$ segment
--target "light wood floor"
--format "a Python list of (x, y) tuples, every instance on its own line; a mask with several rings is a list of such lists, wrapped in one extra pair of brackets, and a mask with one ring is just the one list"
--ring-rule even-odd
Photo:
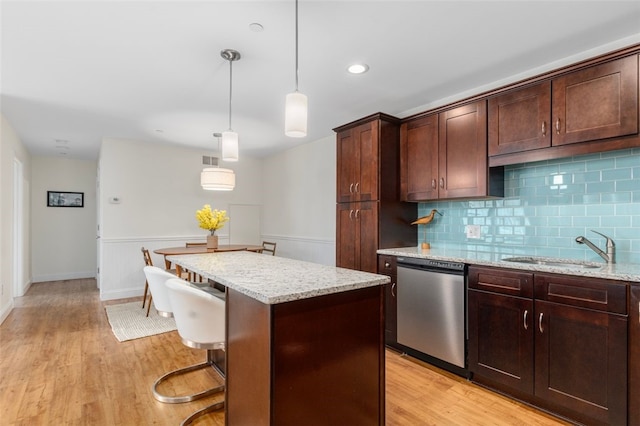
[[(157, 377), (170, 370), (204, 360), (204, 352), (185, 347), (176, 332), (120, 343), (113, 336), (93, 280), (73, 280), (33, 284), (25, 297), (16, 299), (16, 307), (0, 327), (0, 425), (175, 425), (192, 412), (223, 397), (217, 396), (184, 404), (165, 404), (157, 402), (151, 395), (150, 386)], [(481, 388), (463, 379), (394, 352), (387, 350), (386, 424), (391, 425), (552, 425), (566, 424), (545, 414)], [(214, 377), (205, 371), (185, 379), (182, 386), (204, 386)], [(204, 417), (198, 424), (224, 425), (224, 413)], [(175, 391), (181, 391), (180, 384), (176, 384)]]

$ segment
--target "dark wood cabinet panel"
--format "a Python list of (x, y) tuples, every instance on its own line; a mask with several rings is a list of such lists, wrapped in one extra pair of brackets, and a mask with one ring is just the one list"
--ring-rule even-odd
[(504, 177), (502, 168), (488, 169), (487, 151), (487, 114), (486, 99), (429, 116), (418, 117), (405, 122), (401, 128), (401, 196), (404, 201), (420, 201), (492, 196), (499, 197), (504, 195)]
[(533, 393), (533, 301), (529, 299), (485, 292), (471, 289), (469, 293), (468, 304), (469, 326), (469, 340), (468, 345), (469, 369), (473, 374), (476, 381), (482, 382), (482, 378), (486, 378), (504, 385), (521, 392)]
[(629, 318), (640, 322), (640, 290), (635, 302), (631, 299), (631, 316), (627, 317), (629, 283), (594, 278), (542, 273), (530, 273), (498, 268), (470, 266), (468, 279), (469, 348), (469, 365), (474, 380), (553, 412), (585, 424), (627, 424), (627, 420), (638, 414), (633, 407), (633, 398), (639, 398), (630, 387), (635, 365), (631, 358), (639, 352), (631, 345), (640, 343), (632, 337), (633, 323), (629, 325)]
[(627, 423), (627, 317), (537, 300), (535, 304), (536, 318), (535, 357), (535, 395), (561, 408), (563, 414), (587, 423), (595, 422), (608, 424), (623, 425)]
[(443, 112), (439, 118), (439, 177), (438, 184), (439, 198), (443, 199), (482, 196), (489, 195), (488, 187), (487, 138), (486, 100), (473, 103)]
[(536, 85), (494, 97), (489, 99), (488, 104), (489, 130), (489, 144), (488, 151), (490, 156), (537, 149), (551, 146), (551, 138), (552, 132), (550, 127), (551, 109), (551, 83), (547, 81)]
[(337, 203), (337, 218), (336, 227), (338, 231), (340, 244), (336, 246), (338, 266), (375, 273), (377, 269), (378, 230), (378, 202), (350, 203)]
[(527, 272), (497, 268), (472, 266), (468, 269), (468, 284), (469, 288), (493, 292), (503, 294), (528, 298), (533, 298), (533, 274)]
[(401, 125), (400, 152), (401, 187), (401, 198), (406, 201), (414, 201), (434, 199), (438, 198), (438, 122), (438, 115), (434, 114), (404, 123)]
[(628, 425), (640, 425), (640, 284), (633, 283), (630, 287), (629, 329), (629, 348), (628, 352), (629, 366), (629, 377), (628, 386), (629, 396)]
[(385, 114), (378, 113), (335, 129), (337, 148), (337, 198), (336, 227), (336, 266), (371, 272), (377, 272), (377, 250), (381, 248), (399, 247), (415, 245), (417, 240), (417, 231), (410, 224), (417, 216), (417, 204), (401, 202), (400, 197), (399, 170), (399, 156), (400, 120)]
[(638, 56), (634, 55), (564, 75), (553, 80), (552, 85), (553, 136), (552, 145), (559, 145), (638, 134)]
[(392, 281), (385, 287), (385, 341), (386, 345), (395, 346), (397, 343), (397, 259), (395, 256), (383, 255), (378, 255), (378, 274), (388, 275)]
[(337, 179), (338, 191), (338, 202), (366, 201), (378, 199), (378, 178), (379, 146), (378, 142), (379, 122), (375, 120), (340, 132), (337, 137), (338, 141), (338, 175)]

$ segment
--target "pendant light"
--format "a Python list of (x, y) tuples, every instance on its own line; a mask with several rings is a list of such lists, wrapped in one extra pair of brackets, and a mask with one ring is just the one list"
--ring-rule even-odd
[(240, 59), (241, 55), (238, 51), (230, 49), (221, 50), (221, 55), (225, 60), (229, 61), (230, 73), (229, 96), (229, 129), (222, 133), (222, 160), (233, 162), (238, 161), (239, 157), (238, 140), (238, 134), (232, 130), (231, 120), (232, 116), (232, 63)]
[[(206, 190), (227, 191), (233, 190), (235, 186), (235, 175), (233, 170), (224, 168), (214, 167), (202, 169), (201, 176), (201, 187)], [(218, 138), (218, 147), (220, 150), (220, 137), (223, 136), (219, 133), (214, 133), (213, 135)]]
[(298, 91), (298, 7), (298, 0), (295, 0), (295, 92), (287, 94), (286, 98), (285, 117), (285, 135), (291, 137), (305, 137), (307, 134), (307, 96)]

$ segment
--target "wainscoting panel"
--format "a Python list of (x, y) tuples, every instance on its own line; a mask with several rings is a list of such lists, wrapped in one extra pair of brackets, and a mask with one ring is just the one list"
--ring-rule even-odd
[[(143, 270), (144, 262), (141, 250), (142, 246), (149, 249), (154, 266), (165, 268), (163, 256), (155, 254), (153, 250), (160, 248), (184, 246), (187, 241), (204, 241), (204, 236), (194, 236), (147, 238), (123, 238), (111, 239), (103, 238), (100, 251), (101, 257), (98, 261), (100, 269), (99, 280), (100, 296), (101, 300), (109, 300), (140, 296), (143, 295), (145, 279)], [(228, 235), (220, 235), (219, 244), (228, 244)]]
[(327, 240), (299, 237), (291, 237), (276, 235), (263, 234), (261, 239), (277, 243), (276, 255), (293, 259), (307, 261), (331, 266), (335, 266), (335, 240)]

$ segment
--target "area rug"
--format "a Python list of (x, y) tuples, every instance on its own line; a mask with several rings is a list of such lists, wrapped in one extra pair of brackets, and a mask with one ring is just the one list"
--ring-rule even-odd
[(153, 307), (150, 311), (148, 317), (146, 317), (146, 307), (143, 309), (140, 302), (131, 302), (127, 303), (104, 306), (106, 313), (113, 332), (117, 340), (121, 342), (140, 338), (176, 330), (176, 326), (174, 318), (167, 318), (159, 316)]

